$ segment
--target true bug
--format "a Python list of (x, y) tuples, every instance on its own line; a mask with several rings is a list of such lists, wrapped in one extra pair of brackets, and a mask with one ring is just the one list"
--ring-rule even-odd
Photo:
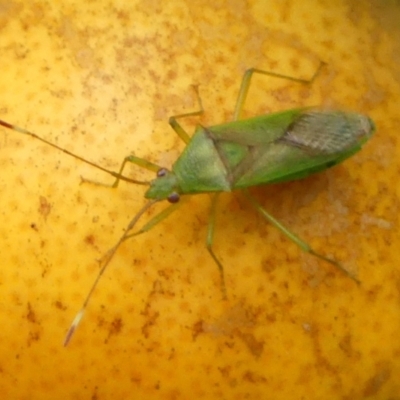
[[(319, 108), (301, 108), (240, 120), (240, 114), (248, 92), (252, 75), (256, 73), (282, 78), (301, 83), (310, 83), (314, 80), (323, 64), (322, 62), (313, 77), (307, 80), (256, 69), (247, 70), (243, 77), (232, 122), (210, 127), (198, 126), (191, 138), (178, 122), (180, 118), (199, 115), (204, 112), (199, 95), (200, 110), (171, 117), (169, 123), (186, 145), (182, 153), (173, 165), (170, 171), (144, 159), (132, 155), (125, 158), (118, 172), (111, 171), (66, 150), (27, 130), (0, 120), (0, 125), (18, 132), (28, 135), (105, 172), (116, 178), (113, 187), (117, 187), (119, 180), (150, 186), (144, 196), (149, 200), (136, 214), (126, 228), (123, 235), (104, 257), (102, 266), (80, 310), (74, 320), (66, 336), (64, 344), (67, 345), (82, 318), (92, 294), (100, 279), (122, 242), (131, 237), (147, 231), (171, 214), (176, 208), (181, 195), (204, 193), (213, 193), (206, 245), (208, 251), (219, 268), (223, 293), (226, 297), (223, 267), (212, 248), (216, 205), (218, 193), (241, 189), (248, 200), (262, 216), (276, 227), (303, 250), (334, 265), (358, 283), (358, 279), (343, 268), (340, 263), (317, 252), (268, 213), (251, 195), (247, 188), (254, 186), (300, 179), (338, 164), (361, 149), (362, 145), (371, 137), (375, 129), (373, 121), (369, 117), (356, 113), (326, 110)], [(127, 162), (133, 163), (143, 168), (156, 172), (156, 178), (149, 182), (138, 181), (121, 175)], [(163, 200), (173, 203), (150, 220), (138, 231), (132, 232), (138, 221), (149, 208)]]

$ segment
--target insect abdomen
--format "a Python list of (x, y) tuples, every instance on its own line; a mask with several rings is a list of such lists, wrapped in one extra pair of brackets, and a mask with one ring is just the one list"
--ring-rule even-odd
[(306, 110), (294, 117), (292, 122), (288, 124), (283, 134), (272, 143), (255, 147), (250, 157), (244, 159), (234, 172), (235, 179), (234, 188), (240, 188), (269, 183), (274, 183), (300, 179), (338, 164), (361, 149), (362, 145), (371, 137), (375, 128), (373, 122), (367, 117), (359, 114), (334, 111), (312, 110)]

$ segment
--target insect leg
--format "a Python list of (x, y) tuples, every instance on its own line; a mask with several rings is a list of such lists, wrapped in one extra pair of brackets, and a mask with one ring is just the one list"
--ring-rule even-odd
[[(137, 157), (133, 155), (128, 155), (130, 156), (125, 157), (122, 163), (118, 172), (111, 173), (111, 175), (115, 177), (115, 182), (111, 184), (106, 184), (81, 177), (81, 182), (86, 183), (90, 183), (95, 185), (109, 187), (113, 188), (117, 188), (120, 181), (122, 180), (137, 184), (140, 184), (148, 186), (151, 183), (147, 181), (139, 181), (126, 177), (122, 174), (125, 167), (128, 162), (135, 164), (142, 168), (147, 169), (156, 173), (161, 167), (145, 159)], [(103, 170), (103, 168), (99, 168)]]
[(137, 231), (131, 234), (129, 234), (125, 236), (124, 241), (135, 236), (137, 236), (144, 233), (148, 231), (161, 222), (174, 212), (179, 207), (183, 204), (184, 200), (183, 198), (179, 203), (172, 204), (157, 214), (152, 218), (141, 228)]
[[(135, 164), (142, 168), (155, 172), (156, 172), (161, 169), (161, 167), (145, 159), (137, 157), (133, 155), (128, 155), (130, 156), (125, 157), (121, 165), (117, 176), (115, 182), (111, 185), (110, 186), (115, 189), (118, 185), (121, 179), (122, 173), (125, 167), (128, 162)], [(148, 185), (148, 182), (145, 183)], [(87, 183), (87, 180), (83, 180), (86, 181)]]
[(125, 230), (123, 234), (115, 245), (106, 253), (104, 257), (100, 262), (102, 266), (85, 299), (80, 310), (76, 315), (70, 327), (67, 332), (66, 336), (64, 340), (64, 346), (67, 346), (81, 321), (83, 317), (87, 307), (91, 299), (92, 295), (96, 288), (101, 278), (105, 272), (114, 256), (117, 251), (121, 245), (127, 238), (129, 236), (129, 232), (134, 228), (136, 224), (139, 220), (145, 213), (149, 209), (160, 200), (150, 200), (143, 206), (133, 218), (128, 225)]
[(204, 111), (201, 99), (199, 94), (198, 87), (197, 85), (193, 85), (200, 106), (200, 110), (192, 112), (177, 115), (169, 117), (169, 123), (172, 128), (185, 143), (188, 144), (190, 140), (190, 138), (188, 134), (187, 133), (178, 122), (177, 120), (181, 118), (189, 117), (193, 116), (197, 116), (202, 115)]
[(337, 261), (319, 253), (312, 249), (310, 245), (301, 239), (281, 223), (264, 209), (251, 195), (247, 189), (244, 189), (243, 192), (249, 201), (253, 206), (264, 218), (278, 229), (304, 251), (313, 255), (333, 265), (352, 279), (359, 284), (360, 282), (357, 277), (347, 270)]
[(136, 214), (125, 229), (124, 233), (118, 241), (104, 256), (100, 262), (102, 266), (80, 310), (75, 317), (66, 335), (64, 342), (64, 346), (67, 346), (83, 317), (92, 295), (102, 276), (105, 272), (116, 252), (123, 242), (130, 238), (137, 236), (148, 231), (166, 218), (180, 206), (183, 202), (173, 204), (154, 216), (140, 229), (134, 233), (130, 233), (144, 213), (156, 203), (160, 200), (152, 200), (145, 204), (141, 210)]
[[(183, 118), (193, 116), (199, 116), (204, 112), (201, 100), (197, 86), (193, 86), (200, 106), (200, 110), (193, 112), (186, 113), (173, 116), (169, 118), (169, 123), (174, 130), (183, 141), (187, 144), (190, 140), (190, 138), (186, 131), (184, 130), (177, 120)], [(118, 173), (121, 176), (127, 162), (133, 163), (143, 168), (156, 172), (161, 168), (160, 166), (142, 158), (137, 157), (133, 155), (130, 155), (125, 158), (122, 163)], [(120, 179), (117, 177), (116, 181), (112, 185), (113, 188), (117, 187)]]
[(217, 202), (219, 193), (215, 193), (212, 197), (212, 201), (211, 205), (210, 216), (208, 227), (206, 243), (206, 247), (209, 253), (218, 267), (220, 274), (221, 285), (223, 298), (224, 300), (227, 299), (226, 288), (224, 274), (223, 266), (216, 256), (212, 248), (215, 226), (215, 215)]
[(234, 112), (233, 119), (235, 121), (239, 119), (248, 93), (252, 77), (254, 73), (257, 73), (273, 77), (289, 80), (295, 82), (307, 84), (311, 84), (315, 79), (318, 75), (321, 69), (325, 63), (321, 61), (319, 66), (312, 77), (309, 79), (305, 79), (297, 78), (281, 74), (263, 70), (259, 69), (253, 68), (246, 70), (243, 76)]

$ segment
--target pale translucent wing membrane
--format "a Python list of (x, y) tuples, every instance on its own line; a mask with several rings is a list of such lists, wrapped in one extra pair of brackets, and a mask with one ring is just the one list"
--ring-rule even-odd
[(285, 133), (279, 140), (280, 141), (302, 149), (311, 154), (338, 154), (358, 144), (362, 139), (367, 138), (371, 135), (372, 127), (369, 118), (362, 115), (335, 111), (319, 112), (321, 111), (308, 111), (296, 117)]

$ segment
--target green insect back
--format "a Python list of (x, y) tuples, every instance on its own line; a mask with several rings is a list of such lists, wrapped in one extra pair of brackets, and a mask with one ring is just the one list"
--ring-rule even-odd
[(374, 125), (369, 117), (355, 113), (306, 108), (291, 110), (209, 128), (210, 134), (213, 138), (221, 159), (225, 165), (232, 189), (238, 189), (258, 185), (288, 181), (302, 178), (336, 165), (360, 150), (362, 146), (371, 136), (374, 130)]
[(170, 171), (162, 170), (151, 185), (145, 197), (159, 200), (167, 198), (172, 200), (181, 194), (190, 194), (221, 191), (228, 191), (252, 186), (300, 179), (338, 164), (361, 149), (362, 145), (370, 138), (374, 130), (374, 125), (369, 117), (355, 113), (305, 108), (286, 111), (223, 124), (207, 128), (198, 126), (192, 138)]

